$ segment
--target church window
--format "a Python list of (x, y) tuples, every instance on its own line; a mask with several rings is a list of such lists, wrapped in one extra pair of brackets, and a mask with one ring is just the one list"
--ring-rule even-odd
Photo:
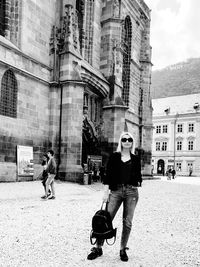
[(79, 35), (80, 51), (82, 52), (83, 46), (83, 27), (84, 11), (84, 0), (76, 0), (76, 11), (78, 19), (78, 23)]
[(98, 102), (96, 98), (95, 101), (95, 118), (94, 118), (96, 122), (98, 119), (99, 115), (99, 111)]
[(0, 0), (0, 35), (4, 36), (10, 40), (10, 41), (16, 45), (19, 45), (20, 43), (20, 37), (19, 39), (20, 31), (20, 23), (22, 4), (22, 0)]
[(86, 3), (85, 23), (85, 44), (84, 59), (91, 64), (92, 64), (92, 50), (93, 44), (94, 20), (94, 0), (87, 0)]
[(0, 115), (16, 118), (17, 116), (17, 81), (14, 74), (12, 70), (7, 70), (4, 74), (2, 78), (1, 84), (0, 97)]
[(94, 98), (92, 97), (90, 97), (90, 118), (92, 122), (94, 119)]
[(92, 64), (92, 52), (93, 42), (94, 22), (94, 0), (76, 0), (76, 9), (78, 20), (79, 38), (80, 48), (80, 52), (86, 61)]
[(88, 107), (88, 94), (84, 94), (84, 107)]
[(131, 55), (131, 47), (132, 33), (132, 29), (131, 20), (129, 16), (127, 16), (124, 23), (123, 27), (122, 36), (123, 57), (123, 69), (122, 76), (123, 86), (122, 97), (124, 101), (127, 106), (129, 105), (129, 99), (130, 81), (130, 73)]
[(4, 36), (5, 34), (5, 0), (0, 0), (0, 35)]

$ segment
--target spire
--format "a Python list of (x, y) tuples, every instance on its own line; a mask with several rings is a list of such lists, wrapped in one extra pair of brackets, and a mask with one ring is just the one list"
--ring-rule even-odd
[(124, 132), (128, 132), (128, 126), (126, 121), (125, 120), (124, 127)]

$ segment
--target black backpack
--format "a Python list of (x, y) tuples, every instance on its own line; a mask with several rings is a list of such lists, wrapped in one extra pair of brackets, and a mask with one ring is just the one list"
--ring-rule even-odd
[[(107, 202), (106, 204), (106, 208), (104, 209), (103, 210), (103, 205), (102, 203), (101, 209), (96, 212), (92, 219), (92, 229), (90, 235), (90, 241), (93, 246), (97, 241), (98, 240), (106, 240), (107, 244), (112, 245), (115, 243), (116, 237), (117, 228), (113, 229), (113, 227), (112, 222), (110, 214), (107, 209)], [(110, 238), (114, 238), (114, 240), (112, 244), (108, 243), (107, 239), (112, 239)]]

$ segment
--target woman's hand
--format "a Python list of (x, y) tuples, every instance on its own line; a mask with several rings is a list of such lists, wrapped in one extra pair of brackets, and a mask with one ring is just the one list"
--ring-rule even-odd
[(103, 202), (108, 202), (109, 198), (110, 191), (108, 185), (104, 185), (104, 189), (103, 198), (102, 197)]

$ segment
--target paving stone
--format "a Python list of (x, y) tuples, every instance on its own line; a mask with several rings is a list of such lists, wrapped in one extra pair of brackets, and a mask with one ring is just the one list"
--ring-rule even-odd
[(90, 185), (83, 185), (56, 181), (56, 200), (41, 200), (40, 197), (44, 192), (40, 181), (15, 183), (0, 183), (0, 267), (38, 267), (91, 266), (120, 267), (125, 265), (132, 267), (178, 267), (187, 266), (191, 267), (200, 266), (199, 254), (200, 248), (200, 236), (199, 232), (200, 210), (199, 200), (200, 196), (200, 185), (189, 184), (159, 180), (144, 180), (143, 187), (139, 188), (140, 198), (135, 212), (132, 232), (128, 246), (129, 261), (125, 264), (119, 260), (119, 247), (121, 231), (121, 215), (122, 209), (120, 209), (113, 223), (118, 229), (117, 242), (112, 246), (105, 245), (103, 249), (104, 255), (92, 262), (86, 259), (91, 247), (89, 237), (91, 226), (91, 219), (95, 211), (100, 208), (103, 184), (97, 183)]

